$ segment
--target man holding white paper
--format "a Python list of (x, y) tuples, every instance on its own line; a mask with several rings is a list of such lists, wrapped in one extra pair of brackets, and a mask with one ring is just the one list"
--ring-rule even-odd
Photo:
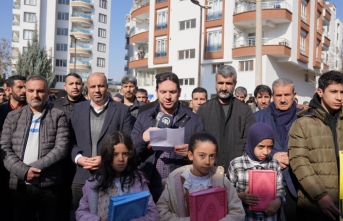
[[(199, 132), (204, 130), (200, 117), (187, 108), (180, 104), (179, 99), (181, 91), (178, 78), (176, 74), (169, 72), (156, 75), (156, 92), (160, 101), (155, 106), (139, 114), (131, 134), (133, 140), (137, 151), (140, 165), (140, 170), (146, 174), (150, 184), (149, 188), (155, 202), (158, 200), (164, 188), (164, 183), (170, 172), (177, 168), (187, 164), (188, 141), (192, 134)], [(150, 145), (151, 131), (156, 130), (161, 130), (161, 128), (184, 128), (184, 136), (180, 130), (179, 137), (183, 135), (183, 144), (174, 147), (172, 152), (168, 151), (168, 147), (166, 147), (166, 151), (154, 150), (154, 146)]]

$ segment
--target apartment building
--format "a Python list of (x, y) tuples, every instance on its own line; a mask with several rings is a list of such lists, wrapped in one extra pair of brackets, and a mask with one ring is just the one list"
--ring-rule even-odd
[(45, 48), (48, 54), (52, 58), (54, 71), (56, 75), (57, 83), (55, 87), (59, 89), (63, 88), (65, 77), (68, 73), (75, 72), (79, 74), (85, 81), (92, 72), (99, 72), (104, 73), (107, 77), (108, 71), (110, 21), (111, 1), (103, 0), (14, 0), (13, 5), (12, 38), (12, 51), (13, 61), (12, 72), (15, 73), (15, 65), (18, 54), (27, 50), (27, 42), (31, 40), (34, 32), (35, 26), (37, 26), (39, 40), (41, 48)]
[[(200, 21), (200, 8), (189, 0), (134, 0), (132, 9), (126, 17), (126, 48), (129, 52), (125, 57), (128, 61), (125, 71), (129, 74), (135, 75), (138, 79), (139, 86), (148, 90), (150, 97), (154, 97), (155, 86), (154, 75), (166, 71), (172, 71), (178, 75), (182, 89), (180, 100), (191, 100), (191, 90), (198, 86), (198, 77), (199, 55), (200, 53), (200, 86), (206, 88), (210, 95), (215, 94), (215, 73), (218, 66), (224, 64), (232, 65), (237, 71), (237, 86), (243, 86), (247, 88), (249, 94), (252, 95), (255, 87), (255, 64), (256, 4), (250, 0), (238, 0), (234, 1), (222, 0), (199, 0), (200, 4), (211, 6), (210, 10), (205, 8), (202, 13), (202, 21)], [(322, 0), (262, 0), (262, 83), (270, 86), (276, 78), (289, 78), (294, 82), (299, 102), (311, 99), (316, 86), (316, 80), (323, 72), (333, 69), (341, 69), (342, 63), (342, 22), (336, 18), (336, 9), (334, 5)], [(199, 54), (200, 25), (202, 29), (201, 36), (201, 49)]]

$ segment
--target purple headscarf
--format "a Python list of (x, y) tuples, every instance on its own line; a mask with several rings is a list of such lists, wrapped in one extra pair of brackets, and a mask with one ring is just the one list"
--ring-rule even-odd
[(272, 127), (265, 123), (259, 122), (254, 124), (249, 128), (248, 133), (247, 141), (245, 146), (245, 150), (250, 159), (254, 160), (255, 161), (261, 161), (255, 156), (254, 152), (254, 148), (263, 140), (266, 139), (270, 139), (274, 140), (274, 133)]

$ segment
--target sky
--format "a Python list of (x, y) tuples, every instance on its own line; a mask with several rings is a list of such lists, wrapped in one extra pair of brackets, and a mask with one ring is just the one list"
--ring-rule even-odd
[[(110, 39), (109, 60), (106, 64), (109, 64), (109, 73), (108, 77), (113, 79), (117, 82), (124, 74), (124, 67), (127, 61), (124, 58), (127, 51), (125, 48), (125, 25), (126, 21), (124, 16), (129, 13), (133, 2), (132, 0), (112, 0), (111, 17)], [(12, 17), (13, 19), (12, 10), (13, 0), (3, 0), (0, 9), (0, 38), (5, 38), (11, 41), (12, 27)], [(328, 2), (335, 4), (337, 9), (337, 17), (343, 22), (343, 0), (332, 0)]]

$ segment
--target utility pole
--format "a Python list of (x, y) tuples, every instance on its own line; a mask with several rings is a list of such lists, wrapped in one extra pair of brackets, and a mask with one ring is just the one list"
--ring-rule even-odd
[(256, 56), (256, 69), (255, 82), (255, 86), (261, 85), (262, 83), (262, 0), (256, 0), (256, 38), (255, 42)]

